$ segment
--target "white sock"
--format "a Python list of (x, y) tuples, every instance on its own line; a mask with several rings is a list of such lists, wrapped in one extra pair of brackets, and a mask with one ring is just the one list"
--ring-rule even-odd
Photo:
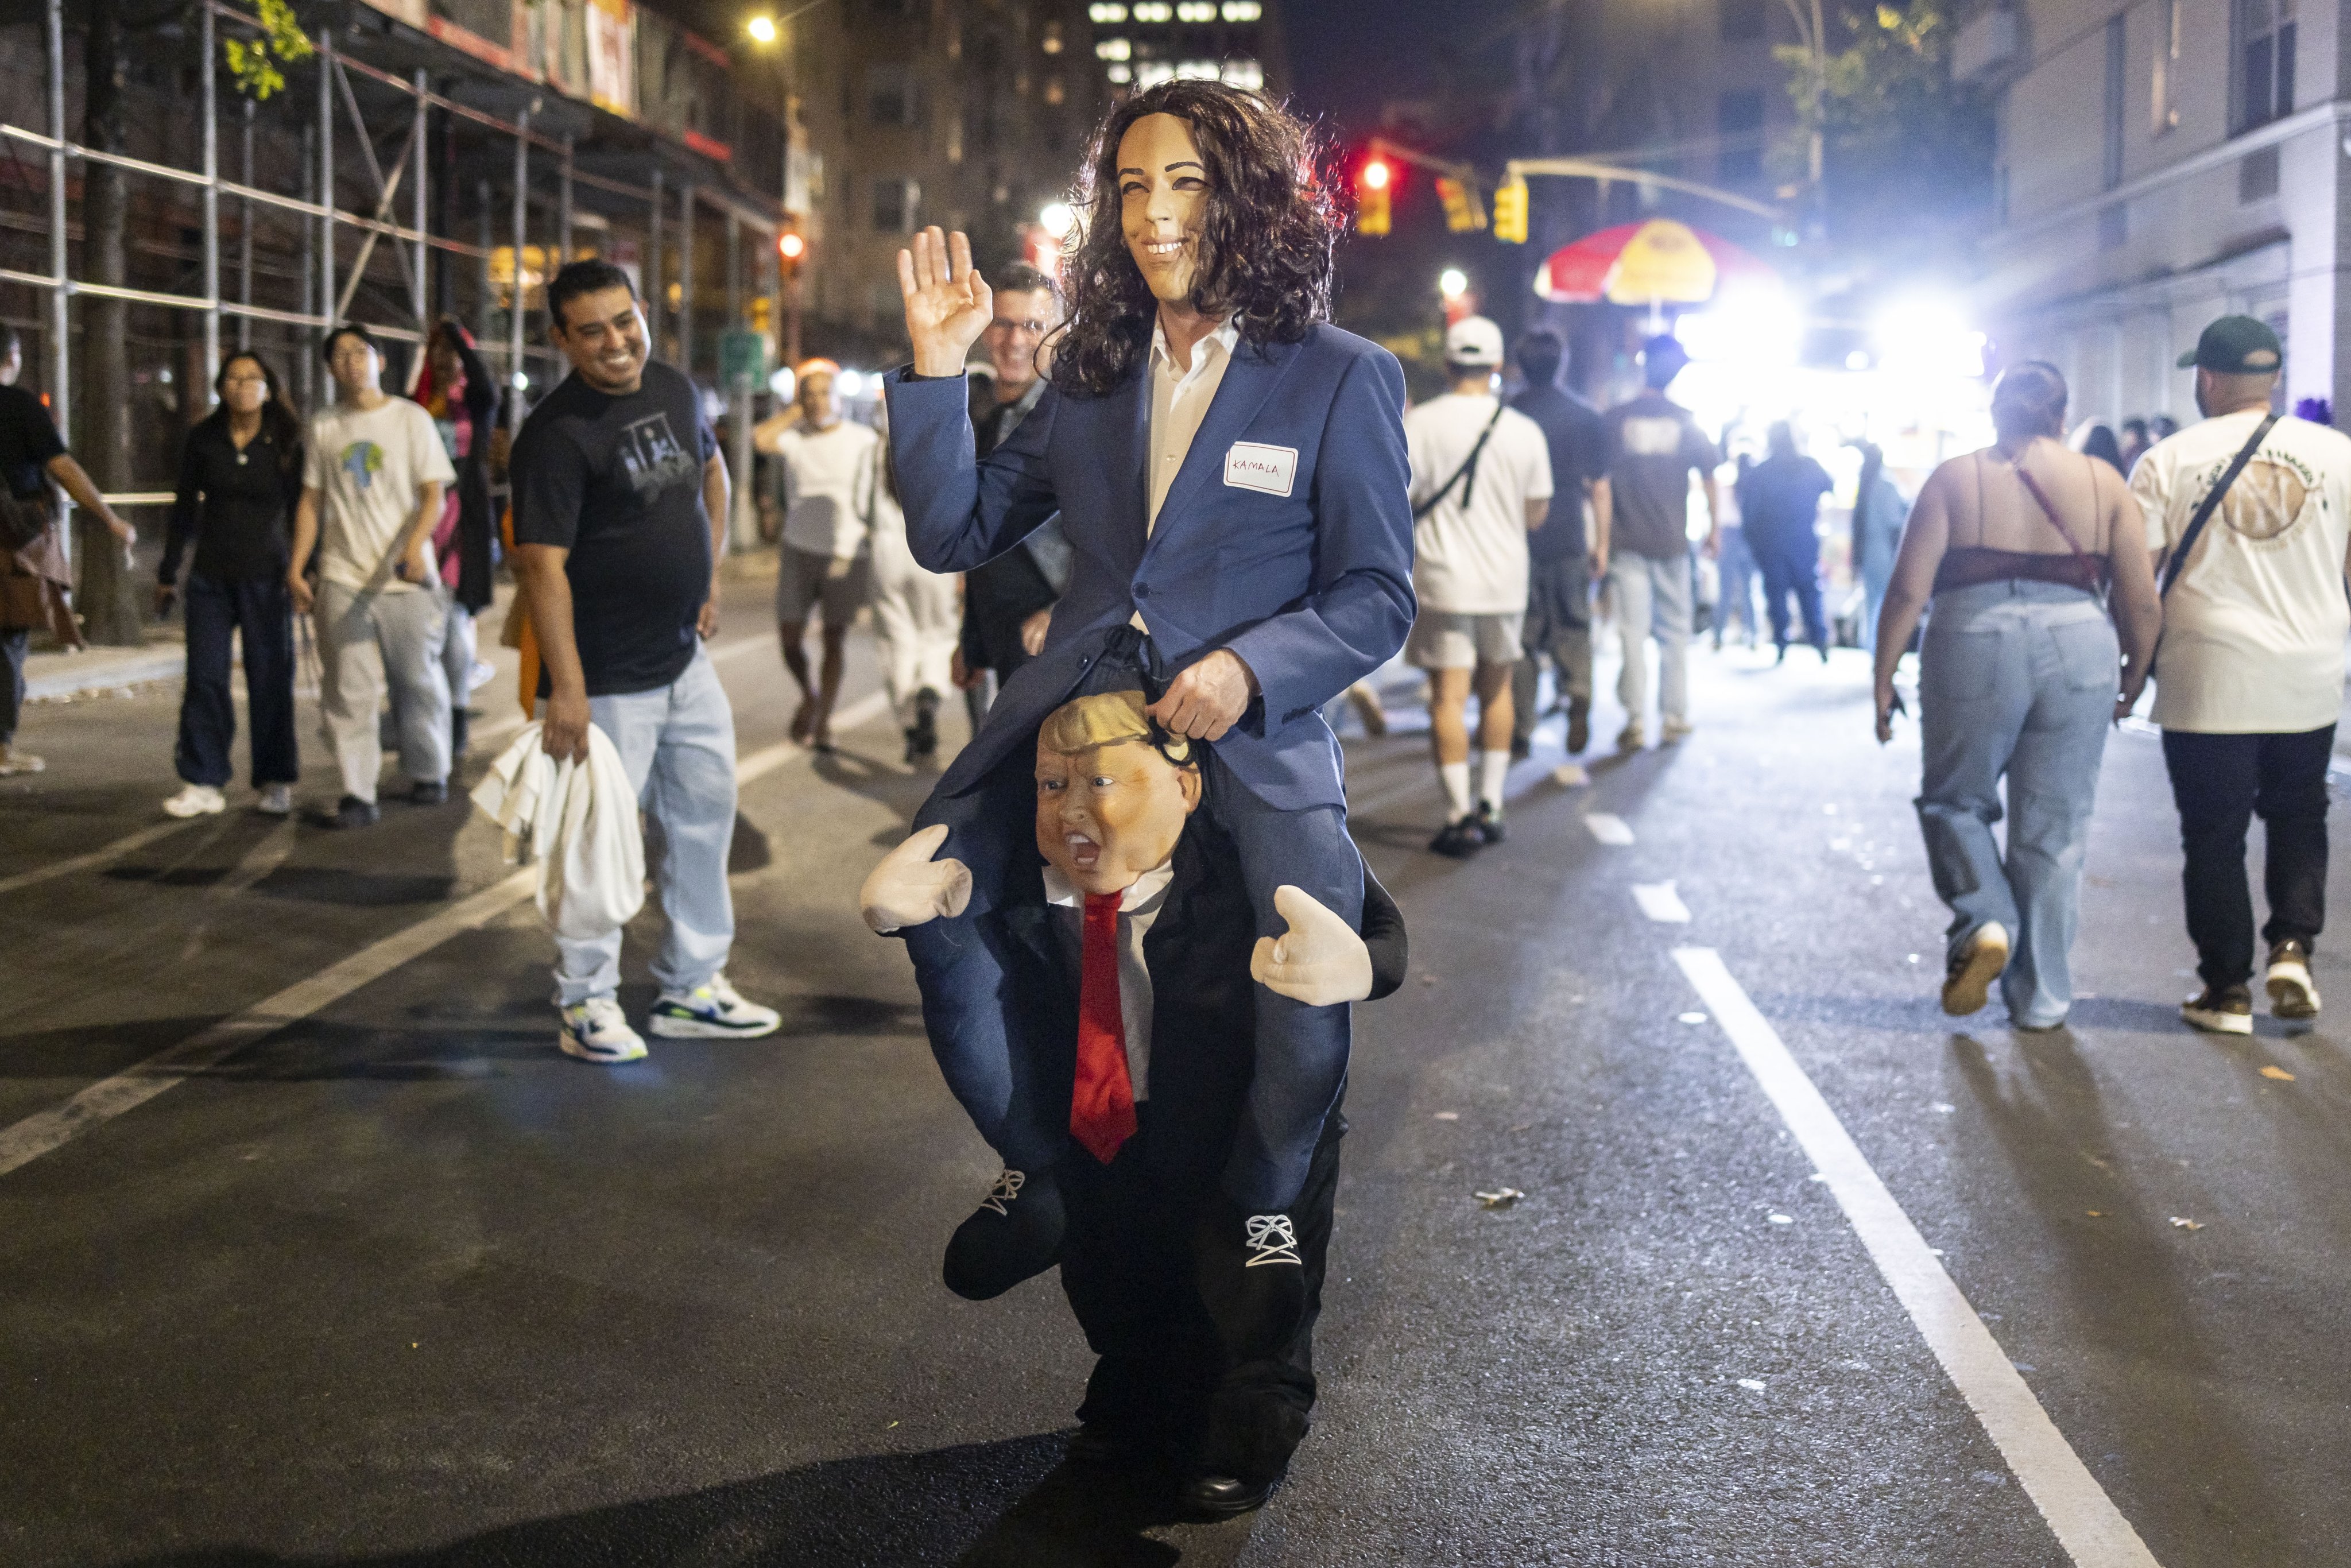
[(1470, 815), (1472, 810), (1469, 780), (1469, 764), (1465, 761), (1457, 763), (1439, 763), (1440, 776), (1450, 810), (1449, 821), (1458, 821)]
[(1504, 785), (1512, 757), (1508, 749), (1483, 751), (1479, 752), (1480, 767), (1479, 797), (1498, 819), (1502, 814), (1504, 808)]

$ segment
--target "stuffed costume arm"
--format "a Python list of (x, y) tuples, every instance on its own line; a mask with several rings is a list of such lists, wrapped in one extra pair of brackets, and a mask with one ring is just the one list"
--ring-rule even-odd
[(976, 458), (966, 378), (907, 380), (903, 370), (885, 379), (893, 435), (891, 455), (913, 555), (925, 569), (939, 574), (971, 570), (1013, 548), (1058, 512), (1060, 507), (1045, 457), (1059, 409), (1060, 393), (1050, 386), (1012, 435), (983, 462)]
[(1386, 662), (1402, 646), (1416, 613), (1409, 462), (1401, 421), (1405, 392), (1401, 370), (1391, 354), (1378, 351), (1358, 357), (1338, 382), (1315, 467), (1315, 588), (1297, 602), (1225, 642), (1257, 678), (1263, 702), (1261, 724), (1266, 732), (1305, 716)]
[(953, 857), (941, 861), (932, 859), (950, 833), (944, 822), (919, 831), (888, 853), (868, 876), (859, 894), (860, 915), (876, 934), (888, 935), (939, 918), (959, 916), (969, 904), (974, 881), (967, 866)]

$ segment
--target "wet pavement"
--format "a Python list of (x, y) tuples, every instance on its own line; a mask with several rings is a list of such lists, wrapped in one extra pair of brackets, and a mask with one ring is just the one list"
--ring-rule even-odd
[[(740, 584), (717, 645), (747, 762), (735, 855), (738, 987), (784, 1010), (784, 1032), (762, 1042), (659, 1041), (645, 1063), (600, 1070), (556, 1053), (546, 936), (527, 898), (423, 941), (423, 925), (508, 877), (495, 831), (460, 800), (346, 836), (238, 810), (162, 831), (174, 688), (32, 707), (21, 738), (51, 770), (0, 782), (0, 1139), (226, 1020), (243, 1043), (131, 1081), (152, 1099), (85, 1121), (0, 1180), (0, 1562), (31, 1564), (1965, 1564), (1976, 1568), (2147, 1561), (2060, 1542), (2069, 1462), (2168, 1568), (2349, 1562), (2350, 1067), (2337, 1026), (2221, 1041), (2177, 1023), (2192, 957), (2179, 925), (2176, 830), (2156, 741), (2135, 729), (2112, 737), (2089, 858), (2073, 1028), (2033, 1037), (1936, 1009), (1942, 927), (1914, 823), (1916, 731), (1875, 746), (1863, 656), (1698, 655), (1695, 736), (1675, 748), (1605, 757), (1620, 717), (1604, 699), (1586, 786), (1557, 782), (1559, 721), (1514, 777), (1509, 841), (1464, 864), (1426, 854), (1439, 800), (1421, 734), (1347, 742), (1356, 832), (1409, 920), (1414, 967), (1402, 994), (1361, 1010), (1314, 1432), (1266, 1511), (1220, 1526), (1175, 1523), (1163, 1496), (1060, 1468), (1088, 1359), (1051, 1277), (974, 1305), (936, 1283), (938, 1248), (994, 1169), (931, 1067), (904, 953), (856, 924), (853, 891), (927, 789), (873, 701), (831, 758), (781, 748), (790, 711), (757, 583)], [(1819, 1094), (2060, 1438), (2053, 1454), (2002, 1451), (1676, 952), (1710, 950)], [(653, 912), (632, 926), (622, 1001), (642, 1015)], [(484, 767), (514, 706), (505, 674), (481, 693)], [(307, 804), (335, 793), (306, 701)], [(2351, 1007), (2351, 970), (2322, 946), (2317, 981)], [(861, 633), (849, 695), (874, 684)]]

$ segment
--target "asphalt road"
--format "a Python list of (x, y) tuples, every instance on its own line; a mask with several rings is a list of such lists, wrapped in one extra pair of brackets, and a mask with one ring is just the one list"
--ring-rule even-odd
[[(21, 738), (52, 770), (0, 782), (0, 1135), (273, 997), (295, 1018), (204, 1066), (166, 1065), (139, 1083), (169, 1087), (0, 1176), (0, 1561), (13, 1565), (448, 1564), (1906, 1564), (2032, 1568), (2145, 1560), (2067, 1548), (2043, 1511), (2074, 1474), (2168, 1568), (2351, 1563), (2346, 1362), (2351, 1066), (2335, 1027), (2225, 1042), (2186, 1031), (2175, 831), (2156, 743), (2128, 731), (2111, 741), (2089, 864), (2074, 1028), (2026, 1040), (1991, 1010), (1955, 1030), (1935, 1008), (1941, 923), (1912, 821), (1916, 736), (1874, 745), (1859, 654), (1775, 670), (1740, 650), (1698, 658), (1696, 737), (1557, 784), (1557, 722), (1514, 779), (1510, 841), (1463, 865), (1423, 853), (1438, 800), (1418, 734), (1348, 742), (1357, 833), (1410, 922), (1414, 977), (1361, 1017), (1314, 1434), (1262, 1514), (1213, 1528), (1169, 1523), (1165, 1499), (1058, 1469), (1088, 1359), (1050, 1277), (980, 1305), (936, 1283), (938, 1248), (994, 1169), (930, 1065), (904, 953), (855, 924), (852, 892), (926, 790), (877, 717), (825, 759), (789, 754), (742, 792), (733, 978), (788, 1019), (768, 1042), (659, 1042), (646, 1063), (599, 1070), (555, 1052), (547, 939), (527, 901), (411, 956), (384, 945), (507, 875), (494, 831), (459, 802), (345, 836), (231, 811), (106, 855), (169, 794), (172, 690), (33, 708)], [(1976, 1316), (2001, 1371), (2053, 1425), (2053, 1448), (2006, 1453), (1945, 1368), (1820, 1170), (1676, 951), (1713, 951)], [(743, 584), (720, 640), (746, 758), (781, 741), (789, 711), (755, 583)], [(641, 1013), (652, 912), (632, 931), (624, 1002)], [(307, 796), (335, 793), (306, 704)], [(2322, 949), (2319, 984), (2351, 1007), (2351, 972)], [(505, 678), (478, 696), (489, 726), (512, 710)], [(851, 695), (872, 686), (862, 640)]]

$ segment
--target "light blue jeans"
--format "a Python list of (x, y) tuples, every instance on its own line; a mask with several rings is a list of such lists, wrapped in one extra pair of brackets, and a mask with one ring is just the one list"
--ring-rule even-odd
[[(705, 650), (697, 646), (692, 662), (672, 685), (651, 691), (590, 697), (590, 719), (611, 740), (643, 806), (661, 830), (661, 853), (654, 875), (667, 927), (652, 975), (664, 991), (688, 991), (705, 983), (725, 967), (735, 930), (726, 865), (737, 810), (736, 750), (731, 706)], [(560, 1007), (616, 994), (622, 933), (592, 941), (558, 939), (557, 1002)]]
[[(2032, 1028), (2063, 1022), (2072, 1003), (2068, 951), (2076, 928), (2085, 837), (2119, 679), (2117, 637), (2098, 601), (2080, 590), (2052, 583), (2011, 580), (1939, 593), (1934, 599), (1921, 654), (1922, 791), (1916, 803), (1937, 894), (1953, 910), (1948, 951), (1954, 956), (1984, 922), (1998, 920), (2010, 934), (2012, 953), (2001, 988), (2013, 1020)], [(2005, 856), (1991, 830), (2004, 816), (2000, 784), (2005, 775), (2009, 824)]]

